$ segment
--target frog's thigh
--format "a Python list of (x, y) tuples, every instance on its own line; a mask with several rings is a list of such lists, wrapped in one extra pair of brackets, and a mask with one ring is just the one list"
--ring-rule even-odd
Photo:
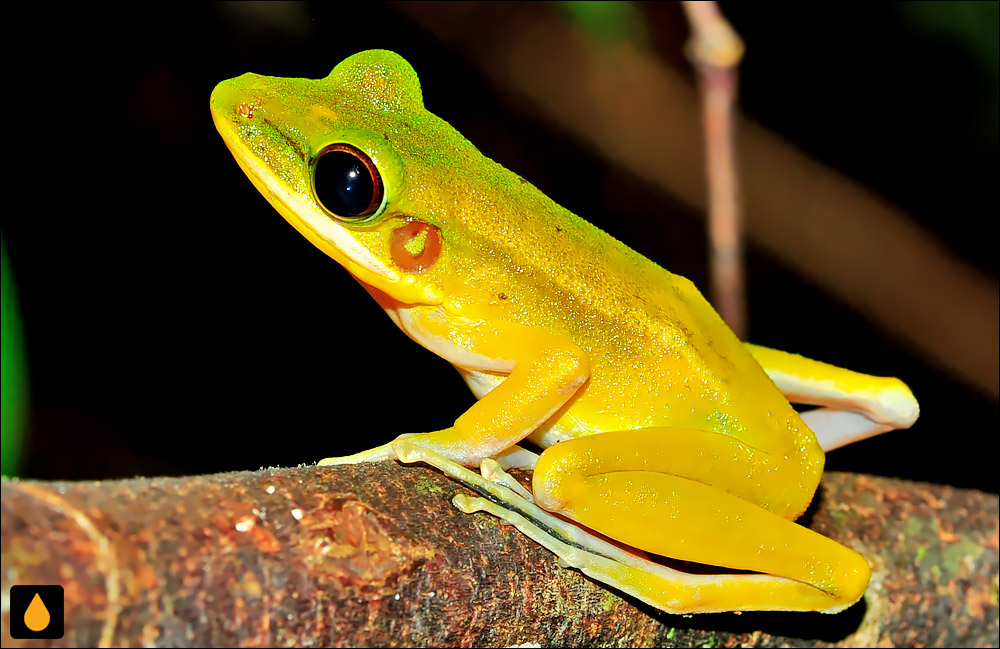
[[(496, 456), (509, 449), (547, 420), (573, 397), (590, 375), (590, 365), (586, 354), (570, 339), (513, 323), (468, 319), (452, 315), (440, 309), (415, 309), (408, 311), (401, 319), (406, 330), (424, 346), (462, 369), (506, 373), (506, 378), (457, 419), (451, 428), (417, 436), (411, 440), (451, 460), (467, 466), (477, 466), (483, 458)], [(510, 466), (525, 463), (525, 458), (512, 455)]]
[[(826, 594), (825, 605), (814, 610), (842, 607), (860, 599), (871, 575), (868, 564), (860, 554), (724, 489), (738, 487), (740, 478), (747, 482), (747, 465), (726, 454), (713, 461), (714, 450), (692, 456), (685, 448), (679, 451), (674, 442), (694, 436), (701, 431), (681, 431), (681, 435), (671, 436), (671, 428), (607, 433), (563, 442), (544, 451), (535, 469), (533, 494), (537, 505), (564, 515), (617, 540), (647, 551), (677, 559), (765, 573), (809, 584)], [(717, 434), (707, 433), (698, 443), (710, 447)], [(770, 485), (776, 499), (783, 497), (778, 484)], [(783, 472), (793, 470), (789, 465), (778, 465)], [(719, 483), (720, 475), (736, 477)], [(682, 477), (679, 472), (701, 477)], [(715, 479), (716, 486), (704, 482)], [(787, 490), (796, 490), (794, 483)]]
[(497, 516), (557, 555), (565, 565), (576, 568), (593, 578), (669, 613), (679, 614), (745, 610), (808, 611), (836, 612), (846, 607), (821, 590), (797, 581), (775, 576), (750, 574), (732, 575), (691, 574), (679, 571), (629, 552), (542, 510), (530, 507), (530, 500), (502, 499), (503, 506), (488, 499), (456, 494), (453, 504), (466, 513), (485, 511)]
[(793, 354), (747, 343), (746, 347), (790, 402), (826, 406), (820, 409), (802, 414), (803, 419), (815, 433), (822, 448), (827, 451), (888, 431), (911, 426), (919, 414), (919, 406), (907, 386), (896, 378), (872, 376), (855, 372)]

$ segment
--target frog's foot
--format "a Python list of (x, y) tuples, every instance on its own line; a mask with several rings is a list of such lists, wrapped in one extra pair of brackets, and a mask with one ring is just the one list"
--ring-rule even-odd
[(559, 565), (578, 569), (588, 576), (662, 610), (677, 614), (742, 610), (832, 610), (819, 590), (795, 580), (765, 574), (690, 574), (667, 567), (607, 541), (588, 530), (543, 510), (532, 502), (531, 494), (504, 471), (499, 462), (488, 458), (482, 462), (480, 475), (420, 445), (414, 440), (402, 440), (393, 443), (399, 459), (405, 463), (425, 462), (483, 495), (483, 498), (458, 493), (452, 501), (464, 513), (487, 512), (503, 520), (556, 555)]
[[(423, 462), (440, 470), (447, 475), (482, 494), (485, 499), (462, 494), (456, 495), (453, 503), (464, 512), (486, 511), (510, 523), (574, 567), (581, 567), (565, 558), (575, 552), (611, 553), (620, 560), (640, 559), (572, 524), (549, 513), (535, 505), (529, 491), (503, 470), (501, 462), (490, 457), (481, 462), (481, 475), (446, 458), (412, 440), (393, 442), (401, 462), (408, 463)], [(597, 543), (588, 548), (590, 542)]]
[(919, 416), (919, 405), (908, 387), (897, 378), (872, 376), (855, 372), (790, 353), (745, 343), (746, 347), (790, 402), (822, 406), (818, 409), (801, 413), (802, 419), (813, 431), (825, 452), (892, 430), (909, 428)]
[(393, 448), (393, 444), (398, 441), (406, 438), (415, 436), (417, 434), (409, 433), (398, 437), (392, 442), (348, 456), (324, 458), (317, 463), (318, 466), (326, 466), (388, 461), (397, 459), (397, 455)]

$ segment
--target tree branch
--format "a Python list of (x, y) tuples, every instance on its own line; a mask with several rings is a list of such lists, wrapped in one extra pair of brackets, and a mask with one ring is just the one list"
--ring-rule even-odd
[[(78, 483), (2, 482), (2, 565), (4, 594), (11, 585), (61, 583), (66, 591), (66, 645), (266, 646), (271, 645), (608, 645), (769, 646), (779, 644), (825, 646), (831, 643), (971, 645), (995, 643), (997, 635), (998, 497), (977, 492), (848, 474), (828, 474), (809, 526), (864, 552), (876, 571), (866, 601), (839, 615), (769, 614), (670, 616), (624, 599), (572, 570), (559, 568), (553, 556), (510, 527), (485, 514), (464, 516), (451, 505), (451, 497), (464, 487), (427, 468), (385, 463), (335, 467), (304, 467), (195, 477)], [(4, 610), (4, 646), (20, 646), (8, 636), (10, 610)]]

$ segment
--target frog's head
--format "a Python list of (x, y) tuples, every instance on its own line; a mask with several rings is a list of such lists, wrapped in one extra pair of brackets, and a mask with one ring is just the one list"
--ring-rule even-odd
[[(417, 75), (402, 57), (387, 51), (366, 51), (344, 60), (324, 79), (288, 79), (248, 74), (220, 83), (212, 93), (211, 106), (214, 122), (242, 169), (273, 206), (311, 242), (347, 268), (362, 283), (406, 304), (438, 304), (442, 299), (436, 270), (442, 251), (441, 224), (427, 218), (416, 219), (400, 193), (407, 176), (406, 165), (415, 158), (426, 165), (428, 153), (457, 135), (446, 123), (425, 111)], [(459, 137), (458, 147), (470, 145)]]

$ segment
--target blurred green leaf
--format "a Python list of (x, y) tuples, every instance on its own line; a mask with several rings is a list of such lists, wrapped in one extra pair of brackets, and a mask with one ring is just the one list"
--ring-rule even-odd
[(5, 244), (0, 236), (0, 445), (2, 452), (2, 465), (0, 469), (4, 475), (16, 475), (21, 455), (24, 428), (27, 384), (25, 373), (23, 341), (18, 313), (15, 286), (7, 258)]
[(632, 2), (596, 0), (592, 1), (566, 1), (558, 4), (568, 18), (582, 27), (593, 40), (611, 44), (642, 37), (644, 33), (643, 25)]
[(982, 116), (984, 135), (989, 136), (992, 146), (997, 146), (1000, 133), (1000, 54), (1000, 2), (989, 2), (954, 1), (950, 2), (904, 2), (896, 5), (913, 29), (922, 34), (952, 43), (957, 49), (964, 50), (975, 63), (983, 81), (988, 103)]

